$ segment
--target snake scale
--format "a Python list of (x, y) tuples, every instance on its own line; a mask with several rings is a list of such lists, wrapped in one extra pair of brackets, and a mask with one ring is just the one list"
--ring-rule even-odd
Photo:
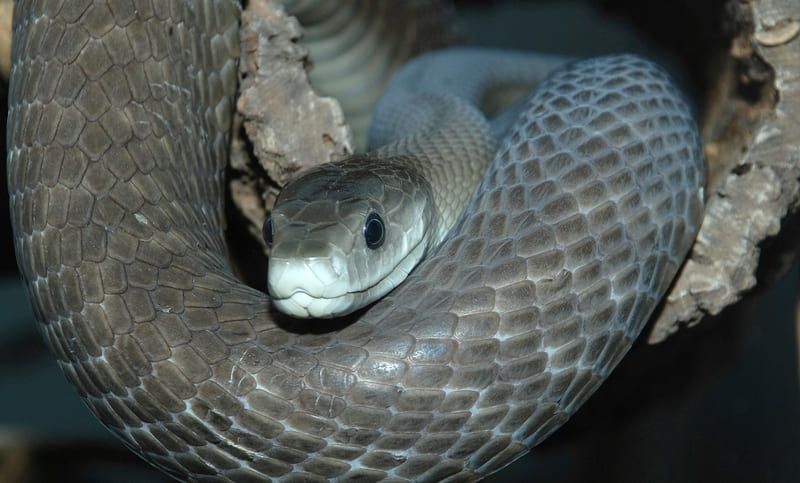
[(9, 104), (8, 167), (16, 255), (41, 332), (69, 381), (77, 387), (91, 410), (130, 448), (176, 479), (199, 481), (284, 481), (473, 480), (502, 468), (552, 433), (590, 396), (626, 352), (669, 285), (701, 222), (705, 171), (701, 147), (687, 107), (661, 71), (641, 59), (620, 56), (604, 77), (586, 69), (569, 73), (520, 118), (450, 236), (398, 288), (346, 327), (330, 332), (301, 332), (274, 312), (266, 295), (241, 283), (232, 273), (223, 236), (223, 180), (237, 71), (239, 6), (229, 1), (44, 1), (19, 1), (16, 12)]

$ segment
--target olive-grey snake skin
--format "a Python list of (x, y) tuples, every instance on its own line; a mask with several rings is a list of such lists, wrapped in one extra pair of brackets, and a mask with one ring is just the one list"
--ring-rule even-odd
[(660, 70), (636, 58), (616, 57), (624, 76), (598, 77), (590, 69), (566, 74), (557, 89), (543, 93), (502, 145), (479, 190), (449, 237), (400, 287), (347, 327), (331, 333), (300, 333), (273, 312), (265, 295), (238, 282), (231, 272), (223, 236), (222, 190), (238, 52), (238, 6), (228, 1), (129, 1), (19, 2), (16, 10), (9, 108), (8, 173), (17, 258), (44, 338), (64, 371), (97, 416), (131, 448), (175, 478), (208, 481), (257, 481), (271, 478), (289, 481), (472, 480), (505, 466), (555, 430), (589, 397), (629, 348), (673, 278), (700, 225), (705, 167), (697, 134), (685, 103)]

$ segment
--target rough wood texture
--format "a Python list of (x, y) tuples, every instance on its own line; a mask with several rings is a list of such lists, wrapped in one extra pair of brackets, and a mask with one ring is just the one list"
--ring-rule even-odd
[[(649, 336), (649, 342), (658, 342), (677, 330), (681, 324), (695, 324), (706, 314), (714, 315), (735, 302), (757, 284), (756, 272), (762, 259), (761, 246), (765, 240), (778, 234), (787, 215), (797, 209), (800, 171), (800, 80), (797, 69), (800, 64), (800, 41), (793, 27), (800, 15), (800, 4), (794, 0), (757, 0), (750, 3), (730, 2), (736, 15), (751, 18), (753, 31), (742, 31), (731, 46), (731, 72), (721, 75), (717, 93), (720, 97), (709, 111), (703, 131), (712, 175), (707, 191), (707, 204), (704, 222), (692, 253), (674, 286)], [(741, 101), (741, 91), (754, 86), (758, 91), (753, 99)], [(715, 132), (728, 131), (716, 139)], [(771, 252), (766, 258), (779, 256)], [(744, 26), (750, 22), (738, 20)]]
[(12, 26), (14, 4), (13, 0), (0, 0), (0, 77), (4, 78), (8, 78), (10, 69)]
[[(237, 102), (237, 115), (231, 162), (234, 175), (230, 179), (231, 198), (242, 215), (248, 222), (250, 236), (261, 243), (260, 231), (268, 209), (273, 203), (279, 187), (284, 185), (293, 174), (304, 168), (343, 157), (353, 152), (353, 135), (345, 121), (341, 107), (335, 99), (320, 97), (313, 91), (307, 76), (308, 50), (296, 43), (303, 33), (297, 19), (286, 14), (279, 2), (272, 0), (252, 0), (242, 14), (240, 78), (240, 96)], [(251, 164), (250, 149), (258, 161), (257, 165)], [(271, 183), (265, 179), (264, 172), (268, 175)]]

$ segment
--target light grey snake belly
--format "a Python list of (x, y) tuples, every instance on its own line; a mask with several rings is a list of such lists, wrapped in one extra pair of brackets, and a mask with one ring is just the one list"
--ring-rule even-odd
[(242, 284), (232, 274), (223, 237), (222, 180), (236, 79), (238, 7), (230, 2), (132, 2), (112, 1), (20, 2), (16, 11), (10, 95), (8, 172), (17, 257), (44, 339), (93, 412), (132, 449), (177, 479), (251, 481), (272, 478), (290, 481), (472, 480), (505, 466), (555, 430), (591, 395), (629, 348), (673, 278), (699, 226), (702, 211), (703, 157), (689, 110), (659, 69), (639, 59), (624, 57), (601, 78), (590, 71), (571, 73), (522, 117), (515, 132), (502, 145), (479, 190), (450, 235), (401, 286), (350, 325), (329, 333), (300, 333), (275, 316), (266, 295)]

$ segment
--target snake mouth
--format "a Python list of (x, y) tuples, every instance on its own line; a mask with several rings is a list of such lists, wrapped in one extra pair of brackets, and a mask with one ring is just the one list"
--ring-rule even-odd
[(363, 308), (389, 293), (405, 279), (427, 252), (430, 237), (427, 229), (423, 234), (398, 261), (379, 278), (367, 284), (361, 279), (362, 285), (353, 289), (345, 257), (324, 257), (304, 259), (280, 258), (273, 257), (269, 261), (268, 278), (268, 290), (275, 307), (288, 315), (299, 318), (321, 318), (328, 319), (344, 316)]
[(350, 309), (353, 305), (346, 293), (344, 296), (331, 298), (325, 297), (315, 297), (302, 290), (297, 290), (291, 296), (280, 298), (272, 298), (273, 303), (280, 311), (292, 316), (299, 318), (334, 318), (353, 312)]
[(344, 316), (362, 308), (392, 289), (393, 284), (388, 290), (382, 289), (388, 277), (384, 277), (376, 284), (361, 290), (348, 290), (330, 295), (316, 295), (301, 287), (295, 287), (289, 295), (278, 296), (270, 290), (270, 296), (276, 307), (283, 312), (299, 318), (334, 318)]
[(300, 318), (331, 318), (345, 315), (358, 308), (359, 291), (349, 291), (348, 272), (345, 264), (332, 258), (297, 259), (275, 258), (269, 260), (268, 279), (268, 292), (276, 308), (289, 315)]

